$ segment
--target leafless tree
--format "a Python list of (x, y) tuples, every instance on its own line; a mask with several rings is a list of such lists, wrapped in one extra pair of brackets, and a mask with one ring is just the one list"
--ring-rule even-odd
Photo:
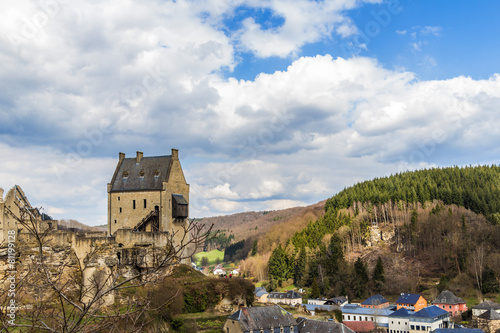
[[(21, 306), (17, 309), (15, 326), (10, 326), (6, 320), (1, 320), (0, 332), (59, 332), (63, 333), (80, 332), (133, 332), (146, 331), (153, 317), (149, 315), (159, 308), (152, 308), (150, 297), (147, 292), (140, 292), (141, 288), (150, 287), (168, 274), (173, 266), (192, 256), (195, 249), (209, 237), (212, 227), (197, 224), (194, 220), (190, 220), (180, 233), (168, 233), (167, 246), (161, 247), (154, 247), (148, 250), (149, 262), (147, 268), (135, 271), (126, 277), (119, 272), (119, 265), (108, 265), (97, 271), (89, 264), (94, 256), (99, 256), (100, 251), (99, 247), (87, 254), (85, 260), (72, 254), (73, 258), (57, 263), (50, 262), (47, 253), (50, 246), (50, 229), (42, 230), (35, 210), (20, 207), (20, 216), (14, 216), (19, 225), (32, 241), (32, 263), (29, 268), (19, 272), (16, 284), (16, 302)], [(8, 301), (6, 293), (0, 295), (0, 304), (4, 305)], [(108, 306), (110, 297), (116, 297), (116, 305)], [(163, 300), (160, 307), (166, 305), (174, 298)]]

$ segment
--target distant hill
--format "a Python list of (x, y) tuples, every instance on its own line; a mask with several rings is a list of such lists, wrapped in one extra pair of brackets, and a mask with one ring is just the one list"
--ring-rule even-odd
[(215, 217), (203, 218), (199, 222), (206, 225), (214, 225), (213, 230), (225, 230), (229, 233), (234, 234), (234, 243), (246, 239), (259, 239), (259, 252), (266, 250), (270, 250), (273, 243), (284, 242), (296, 232), (302, 229), (310, 222), (316, 220), (324, 215), (324, 207), (326, 200), (306, 207), (297, 207), (281, 210), (257, 212), (247, 212)]
[(66, 220), (67, 219), (63, 219), (58, 221), (58, 229), (61, 230), (66, 230), (73, 229), (77, 231), (105, 231), (108, 229), (101, 227), (103, 226), (95, 226), (95, 227), (87, 225), (72, 219)]

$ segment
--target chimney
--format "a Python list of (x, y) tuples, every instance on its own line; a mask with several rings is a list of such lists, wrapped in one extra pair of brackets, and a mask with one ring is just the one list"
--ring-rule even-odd
[(172, 154), (171, 152), (172, 157), (174, 160), (178, 160), (178, 149), (172, 149)]
[(120, 152), (119, 155), (119, 162), (120, 162), (125, 159), (125, 153)]
[(140, 163), (141, 160), (143, 156), (143, 152), (137, 151), (136, 162), (136, 163)]

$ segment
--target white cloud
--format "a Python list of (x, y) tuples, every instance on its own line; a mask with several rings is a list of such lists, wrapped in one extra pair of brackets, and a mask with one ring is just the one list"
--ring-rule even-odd
[[(266, 9), (285, 20), (282, 26), (266, 27), (255, 18), (247, 20), (239, 32), (224, 32), (223, 20), (242, 5), (243, 1), (190, 1), (137, 3), (132, 1), (80, 2), (63, 5), (30, 37), (25, 33), (41, 8), (26, 0), (15, 4), (17, 13), (9, 12), (10, 6), (0, 5), (0, 23), (2, 30), (24, 37), (20, 45), (12, 45), (8, 35), (0, 35), (0, 153), (3, 157), (0, 173), (0, 186), (7, 189), (15, 184), (21, 185), (34, 205), (43, 205), (58, 218), (74, 218), (93, 225), (106, 223), (106, 184), (111, 178), (119, 151), (130, 153), (140, 149), (147, 155), (169, 154), (171, 147), (179, 148), (186, 177), (191, 186), (191, 215), (198, 217), (243, 210), (260, 210), (319, 201), (355, 182), (404, 170), (436, 165), (500, 162), (497, 104), (500, 99), (500, 77), (496, 75), (485, 81), (459, 77), (447, 80), (419, 81), (414, 73), (383, 68), (376, 60), (367, 58), (335, 59), (330, 56), (300, 57), (284, 71), (259, 75), (253, 80), (226, 79), (220, 73), (230, 71), (236, 65), (234, 43), (261, 56), (298, 54), (302, 45), (329, 37), (334, 31), (343, 37), (355, 32), (345, 12), (359, 3), (353, 0), (331, 1), (298, 1), (296, 7), (282, 1), (255, 0), (244, 3), (246, 7)], [(437, 35), (440, 29), (425, 27), (407, 33)], [(433, 66), (433, 58), (427, 58), (427, 65)]]

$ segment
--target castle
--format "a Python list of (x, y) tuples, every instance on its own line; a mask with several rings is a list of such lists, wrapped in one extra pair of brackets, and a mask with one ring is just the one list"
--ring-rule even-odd
[(185, 226), (188, 216), (189, 186), (186, 182), (178, 156), (178, 149), (172, 149), (172, 155), (165, 156), (144, 157), (142, 152), (138, 151), (135, 158), (126, 158), (124, 153), (119, 153), (119, 160), (112, 179), (108, 186), (108, 235), (114, 235), (118, 229), (131, 229), (137, 232), (141, 231), (152, 232), (181, 232)]
[[(27, 254), (37, 239), (17, 220), (23, 218), (34, 223), (39, 232), (48, 231), (48, 237), (44, 246), (44, 253), (50, 266), (76, 259), (80, 261), (80, 267), (86, 267), (84, 274), (84, 283), (88, 283), (90, 277), (103, 272), (110, 274), (113, 268), (117, 268), (120, 275), (129, 276), (153, 266), (157, 249), (170, 247), (175, 248), (176, 258), (186, 262), (190, 261), (189, 253), (194, 248), (189, 242), (189, 186), (186, 182), (179, 159), (177, 149), (172, 149), (171, 155), (164, 156), (144, 157), (142, 152), (138, 152), (135, 158), (126, 158), (124, 153), (119, 153), (119, 159), (111, 182), (107, 185), (108, 199), (108, 218), (107, 231), (97, 232), (66, 230), (59, 230), (57, 220), (42, 220), (42, 216), (36, 208), (32, 208), (20, 186), (16, 185), (4, 196), (3, 189), (0, 189), (0, 256), (6, 254), (7, 233), (16, 230), (18, 246), (21, 257), (18, 270), (28, 269), (32, 259)], [(105, 302), (113, 304), (113, 295), (109, 295)]]

